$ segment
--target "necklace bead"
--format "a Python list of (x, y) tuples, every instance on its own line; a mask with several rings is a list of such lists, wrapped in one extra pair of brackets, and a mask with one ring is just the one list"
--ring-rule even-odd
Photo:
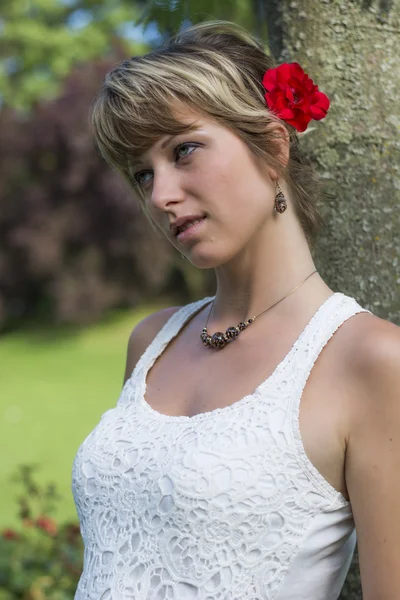
[(240, 331), (238, 327), (229, 327), (226, 331), (226, 337), (232, 340), (239, 336)]
[(216, 348), (220, 349), (224, 348), (227, 344), (227, 340), (224, 333), (220, 332), (217, 332), (212, 335), (212, 345)]
[(210, 336), (207, 329), (208, 321), (214, 304), (215, 298), (212, 303), (206, 324), (203, 328), (201, 333), (200, 338), (204, 346), (216, 349), (223, 349), (230, 342), (238, 338), (239, 334), (257, 319), (262, 314), (275, 306), (286, 298), (300, 287), (312, 275), (318, 271), (315, 270), (302, 282), (283, 298), (268, 308), (258, 315), (251, 317), (246, 322), (241, 322), (236, 326), (232, 326), (228, 327), (225, 333), (221, 332), (217, 332)]

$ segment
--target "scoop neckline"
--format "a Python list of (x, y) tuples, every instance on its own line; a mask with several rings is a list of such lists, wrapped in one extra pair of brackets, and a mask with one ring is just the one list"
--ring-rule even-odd
[[(139, 370), (140, 374), (139, 390), (137, 398), (142, 408), (150, 415), (159, 420), (174, 422), (182, 422), (186, 423), (207, 420), (221, 414), (228, 414), (236, 411), (255, 400), (265, 388), (271, 384), (278, 374), (286, 365), (291, 359), (306, 334), (311, 328), (325, 307), (335, 299), (343, 296), (342, 292), (334, 292), (317, 309), (292, 345), (290, 349), (280, 362), (276, 366), (270, 375), (265, 379), (250, 393), (230, 404), (226, 406), (198, 413), (191, 416), (185, 415), (169, 415), (161, 412), (155, 409), (149, 404), (145, 398), (147, 387), (147, 376), (150, 369), (156, 361), (166, 349), (168, 345), (179, 333), (187, 321), (211, 301), (215, 297), (207, 297), (195, 303), (195, 308), (187, 314), (183, 313), (185, 318), (178, 320), (178, 326), (175, 332), (163, 343), (161, 343), (155, 356), (149, 356), (145, 367)], [(181, 316), (179, 310), (170, 317), (170, 318), (159, 332), (149, 348), (157, 343), (157, 338), (168, 326), (175, 315)], [(147, 352), (142, 356), (143, 360), (147, 354)], [(195, 309), (199, 306), (198, 310)]]

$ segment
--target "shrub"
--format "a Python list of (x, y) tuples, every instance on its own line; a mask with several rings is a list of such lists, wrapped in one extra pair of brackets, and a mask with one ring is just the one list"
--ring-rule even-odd
[(32, 320), (47, 323), (61, 323), (81, 325), (96, 322), (115, 308), (130, 307), (164, 292), (176, 267), (183, 262), (168, 242), (154, 232), (120, 176), (108, 167), (95, 148), (89, 128), (89, 113), (92, 100), (111, 64), (107, 60), (79, 65), (66, 80), (59, 97), (49, 102), (39, 103), (29, 114), (23, 115), (6, 107), (0, 111), (0, 331), (10, 331)]
[(0, 600), (72, 600), (82, 571), (83, 553), (83, 544), (78, 523), (71, 522), (60, 524), (52, 517), (56, 502), (59, 498), (54, 485), (40, 486), (33, 479), (34, 465), (23, 465), (13, 479), (22, 485), (23, 491), (18, 499), (19, 507), (19, 525), (16, 529), (6, 528), (0, 534)]

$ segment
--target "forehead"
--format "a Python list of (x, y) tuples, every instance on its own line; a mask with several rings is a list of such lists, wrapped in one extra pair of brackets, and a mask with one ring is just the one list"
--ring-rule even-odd
[[(182, 105), (172, 109), (172, 114), (177, 123), (187, 127), (186, 131), (193, 131), (208, 125), (206, 124), (212, 120), (198, 111)], [(158, 146), (163, 149), (170, 139), (180, 134), (174, 132), (173, 133), (161, 136), (153, 145), (154, 147)]]
[(144, 162), (151, 153), (163, 150), (173, 138), (181, 134), (198, 130), (210, 129), (213, 126), (217, 126), (217, 122), (208, 115), (201, 111), (190, 107), (180, 102), (176, 101), (170, 107), (171, 113), (176, 124), (176, 130), (169, 133), (164, 132), (154, 138), (149, 146), (139, 154), (137, 154), (132, 162), (139, 163)]

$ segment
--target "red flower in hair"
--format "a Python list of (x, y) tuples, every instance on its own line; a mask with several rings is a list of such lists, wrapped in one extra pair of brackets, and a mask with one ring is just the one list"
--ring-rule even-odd
[(265, 97), (269, 109), (282, 119), (294, 127), (300, 132), (305, 131), (311, 119), (322, 120), (326, 115), (330, 105), (330, 100), (326, 95), (318, 90), (318, 86), (314, 84), (313, 80), (306, 74), (298, 63), (284, 63), (276, 68), (268, 69), (264, 75), (262, 83), (266, 90)]

